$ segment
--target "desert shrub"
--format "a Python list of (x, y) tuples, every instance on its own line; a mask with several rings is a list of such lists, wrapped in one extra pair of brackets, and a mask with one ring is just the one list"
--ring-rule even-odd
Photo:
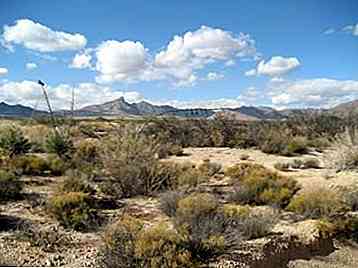
[(281, 171), (287, 171), (289, 170), (291, 165), (289, 164), (291, 163), (280, 162), (278, 162), (274, 164), (274, 168)]
[(143, 223), (142, 223), (137, 219), (127, 216), (123, 216), (120, 220), (108, 226), (105, 231), (103, 237), (103, 243), (100, 248), (96, 260), (96, 266), (103, 268), (114, 268), (119, 267), (128, 268), (132, 268), (138, 267), (140, 263), (138, 258), (135, 254), (135, 246), (138, 234), (143, 227)]
[(267, 169), (263, 166), (256, 164), (242, 163), (229, 168), (225, 173), (232, 178), (235, 184), (234, 187), (234, 192), (231, 194), (230, 199), (235, 202), (246, 204), (253, 204), (260, 205), (267, 204), (282, 207), (287, 205), (292, 197), (298, 190), (297, 182), (294, 180), (278, 174)]
[(57, 154), (61, 159), (68, 160), (72, 158), (73, 150), (74, 152), (74, 147), (69, 135), (66, 131), (58, 129), (56, 129), (49, 133), (47, 137), (46, 143), (46, 147), (48, 152)]
[(286, 146), (286, 147), (283, 152), (279, 152), (281, 153), (288, 156), (291, 156), (299, 154), (303, 154), (307, 153), (308, 149), (308, 143), (306, 138), (301, 136), (291, 137)]
[(163, 212), (170, 217), (171, 217), (175, 216), (178, 205), (179, 200), (184, 199), (182, 198), (186, 195), (184, 193), (176, 191), (169, 191), (160, 195), (160, 207)]
[(5, 201), (17, 198), (20, 194), (23, 187), (23, 185), (18, 176), (10, 172), (2, 170), (0, 170), (0, 201)]
[(63, 161), (61, 159), (50, 156), (46, 158), (34, 155), (26, 155), (22, 156), (18, 156), (13, 158), (9, 163), (9, 167), (14, 170), (19, 174), (28, 175), (39, 175), (37, 176), (51, 175), (55, 176), (60, 175), (64, 172), (65, 168)]
[(35, 225), (25, 222), (19, 226), (18, 230), (16, 235), (18, 239), (29, 242), (33, 247), (38, 247), (47, 252), (55, 252), (62, 248), (65, 248), (71, 245), (73, 241), (71, 235), (67, 233), (60, 227), (56, 225), (49, 225), (44, 227)]
[(24, 127), (23, 126), (22, 130), (26, 138), (28, 138), (31, 144), (31, 152), (42, 153), (46, 151), (45, 145), (46, 141), (46, 137), (48, 136), (50, 130), (48, 126), (42, 125), (32, 125)]
[(178, 165), (179, 171), (177, 180), (178, 182), (178, 186), (183, 186), (191, 188), (191, 187), (195, 187), (201, 183), (206, 181), (210, 179), (209, 178), (207, 174), (201, 171), (194, 166), (188, 163), (189, 164), (186, 164)]
[(192, 254), (193, 258), (203, 261), (203, 260), (207, 261), (210, 258), (224, 251), (224, 249), (228, 246), (226, 238), (227, 223), (223, 212), (219, 208), (219, 204), (213, 195), (205, 194), (200, 194), (193, 193), (179, 201), (174, 221), (176, 226), (187, 238), (187, 247)]
[(199, 171), (200, 171), (205, 175), (210, 177), (213, 176), (221, 171), (222, 167), (221, 164), (212, 162), (208, 159), (205, 159), (202, 164), (198, 166)]
[(92, 165), (97, 163), (99, 159), (99, 152), (98, 145), (95, 141), (89, 140), (83, 140), (76, 146), (73, 158), (73, 160), (76, 164), (77, 165), (82, 165), (87, 164)]
[(294, 159), (292, 163), (291, 162), (291, 167), (296, 169), (300, 169), (304, 167), (304, 161), (300, 159)]
[(14, 126), (10, 126), (8, 127), (3, 127), (0, 131), (0, 148), (2, 149), (12, 157), (13, 156), (27, 153), (30, 149), (31, 148), (31, 144), (29, 142), (25, 137), (20, 129)]
[(93, 188), (91, 187), (89, 183), (88, 174), (85, 173), (78, 170), (70, 170), (66, 172), (66, 177), (63, 182), (59, 185), (59, 187), (58, 191), (63, 193), (76, 192), (91, 193), (93, 192)]
[(314, 158), (308, 158), (303, 160), (303, 168), (308, 169), (316, 169), (320, 168), (320, 163), (318, 159)]
[(119, 190), (118, 194), (124, 197), (130, 197), (136, 195), (150, 195), (154, 193), (174, 187), (177, 181), (177, 170), (173, 164), (167, 163), (161, 163), (156, 156), (158, 151), (159, 144), (154, 140), (144, 136), (134, 129), (127, 128), (120, 135), (114, 136), (105, 141), (101, 155), (101, 159), (107, 174), (111, 179), (105, 184), (114, 184), (118, 186)]
[(62, 225), (67, 228), (71, 228), (77, 230), (86, 230), (92, 228), (98, 219), (96, 211), (93, 207), (93, 201), (88, 194), (79, 192), (71, 192), (65, 193), (58, 194), (54, 196), (49, 200), (48, 205), (48, 210), (60, 223)]
[(172, 229), (167, 224), (161, 223), (143, 230), (138, 235), (135, 245), (135, 254), (140, 260), (140, 267), (151, 267), (155, 268), (166, 267), (193, 267), (191, 253), (185, 246), (185, 238)]
[(321, 218), (328, 217), (345, 209), (342, 197), (335, 191), (322, 188), (309, 191), (304, 192), (297, 195), (293, 198), (287, 207), (288, 210), (295, 212), (309, 218)]
[(270, 209), (253, 209), (248, 206), (243, 206), (232, 204), (226, 204), (223, 208), (224, 213), (226, 217), (230, 220), (231, 224), (236, 228), (242, 237), (242, 239), (252, 239), (262, 237), (270, 233), (273, 227), (276, 222), (276, 214), (274, 210)]
[(358, 184), (354, 183), (356, 184), (354, 184), (347, 186), (341, 188), (339, 192), (342, 194), (344, 202), (350, 210), (354, 211), (358, 211)]

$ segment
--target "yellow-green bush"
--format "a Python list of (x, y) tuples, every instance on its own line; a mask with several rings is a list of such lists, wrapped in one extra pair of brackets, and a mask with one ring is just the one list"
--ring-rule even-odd
[(73, 158), (73, 160), (77, 165), (92, 164), (92, 165), (97, 163), (99, 159), (99, 150), (98, 146), (99, 146), (95, 140), (81, 140), (77, 146), (76, 146)]
[(248, 163), (241, 163), (230, 168), (226, 171), (226, 175), (230, 176), (234, 182), (234, 191), (231, 195), (231, 201), (247, 204), (265, 205), (263, 204), (273, 205), (281, 207), (285, 207), (289, 202), (293, 195), (297, 192), (299, 188), (296, 181), (287, 177), (281, 175), (268, 169), (261, 165)]
[(67, 228), (72, 228), (76, 230), (84, 230), (92, 228), (98, 218), (96, 211), (93, 206), (93, 202), (88, 194), (79, 192), (70, 192), (68, 193), (61, 193), (54, 196), (49, 200), (48, 205), (48, 210), (60, 223), (62, 225)]
[(139, 267), (140, 263), (140, 259), (135, 255), (135, 246), (138, 234), (143, 228), (143, 223), (139, 220), (129, 216), (124, 215), (120, 219), (107, 227), (102, 238), (103, 242), (98, 252), (96, 259), (96, 266), (104, 268), (121, 267), (127, 268), (134, 267)]
[(26, 175), (51, 175), (55, 176), (62, 175), (65, 169), (65, 165), (61, 159), (57, 157), (51, 156), (47, 157), (47, 158), (34, 155), (24, 155), (22, 156), (18, 156), (11, 159), (9, 163), (9, 167), (14, 170), (18, 173)]
[(18, 176), (10, 172), (2, 170), (0, 170), (0, 201), (5, 201), (10, 200), (16, 198), (20, 195), (23, 185)]
[(162, 223), (141, 231), (138, 235), (135, 245), (135, 254), (140, 260), (141, 267), (146, 267), (159, 268), (163, 267), (167, 268), (174, 267), (193, 267), (191, 252), (185, 247), (185, 238), (180, 235), (174, 230), (170, 228), (167, 224)]
[(199, 171), (206, 175), (210, 177), (220, 172), (222, 168), (222, 167), (220, 164), (212, 162), (211, 163), (209, 159), (205, 160), (204, 160), (202, 164), (198, 166)]
[(220, 208), (219, 210), (219, 203), (213, 195), (202, 193), (193, 193), (179, 201), (175, 217), (174, 219), (175, 225), (179, 232), (187, 238), (187, 246), (192, 254), (193, 258), (201, 261), (205, 261), (214, 256), (223, 252), (228, 245), (227, 245), (225, 237), (226, 233), (227, 224), (224, 214)]
[(248, 206), (244, 206), (232, 204), (227, 204), (223, 206), (224, 215), (228, 219), (242, 239), (252, 239), (262, 237), (268, 234), (272, 229), (276, 221), (277, 216), (274, 210), (268, 208), (265, 210), (261, 209), (255, 209)]
[(76, 192), (91, 193), (94, 191), (93, 190), (89, 183), (87, 174), (82, 172), (78, 170), (68, 170), (70, 171), (66, 172), (66, 177), (63, 182), (59, 185), (59, 187), (58, 191), (66, 193), (67, 192)]
[(321, 218), (328, 217), (334, 214), (339, 212), (344, 211), (345, 207), (343, 202), (343, 198), (335, 191), (323, 188), (318, 188), (298, 194), (293, 198), (287, 207), (288, 210), (298, 213), (310, 218)]

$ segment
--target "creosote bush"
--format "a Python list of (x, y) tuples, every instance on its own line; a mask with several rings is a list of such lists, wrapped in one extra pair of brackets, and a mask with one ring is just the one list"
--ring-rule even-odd
[(176, 191), (168, 191), (166, 192), (161, 194), (160, 197), (160, 207), (163, 212), (168, 216), (170, 217), (174, 217), (176, 213), (178, 205), (179, 200), (183, 199), (183, 198), (185, 195), (185, 193)]
[(7, 171), (1, 170), (0, 171), (0, 201), (5, 201), (14, 199), (19, 197), (20, 194), (23, 187), (23, 183), (20, 181), (19, 177), (12, 173)]
[(54, 196), (49, 200), (48, 205), (48, 209), (49, 213), (55, 217), (65, 228), (71, 228), (77, 230), (87, 230), (92, 228), (97, 222), (97, 213), (93, 206), (93, 201), (89, 195), (85, 193), (79, 192), (71, 192), (67, 193), (60, 193)]
[[(212, 257), (223, 252), (229, 245), (229, 241), (225, 239), (227, 234), (227, 222), (223, 212), (219, 208), (219, 204), (215, 197), (209, 194), (194, 193), (178, 201), (179, 202), (174, 220), (176, 228), (187, 237), (188, 248), (192, 254), (193, 257), (199, 261), (206, 261)], [(233, 239), (235, 234), (230, 234)]]
[(165, 223), (161, 223), (139, 232), (135, 245), (135, 254), (140, 260), (141, 267), (151, 267), (155, 268), (168, 267), (166, 268), (175, 267), (193, 267), (191, 252), (185, 247), (185, 238), (179, 234)]
[(138, 234), (143, 228), (143, 223), (139, 220), (129, 216), (124, 215), (121, 219), (114, 223), (108, 226), (105, 231), (103, 237), (103, 242), (99, 250), (96, 260), (96, 266), (103, 268), (114, 268), (118, 267), (131, 268), (139, 267), (140, 261), (135, 254), (135, 246)]
[(14, 170), (19, 174), (28, 175), (34, 175), (43, 176), (47, 175), (58, 176), (63, 174), (66, 168), (65, 163), (58, 157), (52, 156), (42, 157), (34, 155), (24, 155), (15, 157), (9, 161), (9, 167)]
[(297, 213), (303, 215), (308, 218), (326, 218), (343, 211), (346, 209), (343, 200), (342, 196), (333, 190), (322, 188), (306, 191), (297, 195), (293, 197), (287, 208), (289, 210)]
[(81, 192), (90, 194), (94, 191), (92, 187), (90, 186), (89, 181), (88, 174), (85, 173), (78, 170), (70, 170), (66, 172), (66, 177), (63, 182), (59, 185), (59, 187), (58, 191), (61, 192), (65, 193), (74, 192)]
[(212, 162), (208, 159), (205, 159), (202, 164), (198, 166), (199, 171), (206, 175), (210, 177), (213, 176), (221, 171), (222, 167), (220, 164)]
[(14, 126), (11, 126), (7, 127), (3, 127), (0, 131), (0, 148), (4, 150), (10, 157), (27, 153), (30, 149), (31, 148), (31, 144), (29, 143), (28, 139), (26, 139), (22, 132), (18, 127)]
[(281, 175), (268, 169), (261, 165), (248, 163), (241, 163), (227, 169), (226, 171), (226, 175), (231, 177), (234, 183), (234, 191), (230, 198), (232, 201), (244, 204), (250, 204), (263, 205), (267, 204), (281, 207), (285, 207), (293, 196), (299, 189), (296, 181), (287, 177)]

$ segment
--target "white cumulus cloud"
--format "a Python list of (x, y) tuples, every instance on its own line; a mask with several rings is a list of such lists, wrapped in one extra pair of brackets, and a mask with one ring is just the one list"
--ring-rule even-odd
[(257, 74), (260, 75), (266, 75), (275, 77), (283, 75), (295, 69), (301, 65), (298, 59), (294, 57), (291, 57), (287, 58), (279, 56), (274, 56), (276, 57), (272, 57), (269, 61), (265, 62), (264, 60), (259, 63), (257, 67)]
[(291, 81), (284, 81), (281, 83), (276, 83), (268, 87), (268, 95), (271, 99), (273, 105), (279, 106), (296, 107), (324, 107), (326, 108), (331, 107), (340, 103), (350, 101), (358, 98), (358, 81), (352, 80), (338, 80), (323, 78), (319, 78), (313, 79)]
[(220, 73), (214, 72), (209, 72), (207, 75), (207, 80), (211, 80), (211, 81), (215, 80), (219, 80), (224, 78), (224, 75)]
[(342, 31), (350, 33), (354, 36), (358, 36), (358, 23), (354, 25), (348, 25), (343, 28)]
[(92, 67), (91, 62), (92, 56), (87, 52), (82, 52), (84, 53), (79, 53), (75, 55), (70, 65), (69, 66), (70, 68), (81, 69), (90, 68)]
[(178, 86), (186, 86), (195, 84), (200, 78), (196, 71), (212, 63), (221, 62), (227, 66), (235, 65), (235, 58), (239, 57), (244, 58), (250, 57), (254, 58), (256, 54), (255, 43), (249, 36), (241, 33), (237, 36), (230, 32), (205, 26), (203, 26), (196, 31), (184, 33), (182, 36), (177, 35), (170, 41), (167, 47), (155, 54), (149, 52), (141, 42), (109, 40), (102, 43), (95, 49), (97, 74), (96, 81), (102, 83), (108, 83), (118, 81), (128, 81), (130, 82), (137, 81), (165, 80), (170, 81)]
[(8, 69), (3, 67), (0, 67), (0, 76), (8, 74)]
[(19, 45), (23, 45), (25, 48), (41, 52), (50, 52), (72, 50), (78, 50), (86, 46), (87, 41), (85, 37), (78, 33), (69, 33), (58, 31), (53, 30), (48, 27), (41, 24), (33, 21), (29, 19), (21, 19), (16, 21), (14, 25), (4, 25), (4, 31), (2, 37), (2, 44), (11, 49), (14, 44)]
[[(54, 109), (69, 109), (70, 107), (72, 96), (72, 90), (75, 89), (75, 106), (78, 108), (89, 105), (101, 103), (115, 99), (123, 96), (127, 100), (131, 102), (136, 102), (142, 100), (143, 98), (141, 94), (135, 91), (126, 91), (118, 90), (105, 86), (92, 83), (81, 83), (74, 86), (66, 84), (60, 84), (56, 86), (49, 86), (47, 89), (50, 101)], [(24, 80), (26, 81), (15, 82), (13, 81), (6, 81), (0, 84), (0, 100), (12, 104), (21, 104), (31, 106), (40, 109), (45, 109), (47, 108), (41, 87), (36, 82)]]
[(31, 63), (26, 63), (26, 69), (29, 70), (33, 70), (37, 68), (38, 67), (36, 63), (29, 62)]

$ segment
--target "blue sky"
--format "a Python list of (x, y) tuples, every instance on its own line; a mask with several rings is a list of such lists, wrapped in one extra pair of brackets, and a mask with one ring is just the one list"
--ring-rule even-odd
[(48, 83), (49, 91), (55, 106), (62, 109), (68, 105), (71, 89), (75, 87), (79, 106), (106, 101), (123, 95), (130, 101), (148, 100), (154, 103), (167, 103), (182, 107), (197, 106), (211, 107), (249, 105), (267, 105), (279, 108), (294, 107), (326, 107), (358, 98), (358, 1), (354, 0), (249, 1), (245, 0), (219, 1), (84, 1), (29, 1), (5, 0), (0, 2), (0, 21), (2, 45), (0, 49), (0, 100), (12, 103), (20, 103), (36, 106), (40, 97), (38, 85), (32, 82), (42, 79)]

